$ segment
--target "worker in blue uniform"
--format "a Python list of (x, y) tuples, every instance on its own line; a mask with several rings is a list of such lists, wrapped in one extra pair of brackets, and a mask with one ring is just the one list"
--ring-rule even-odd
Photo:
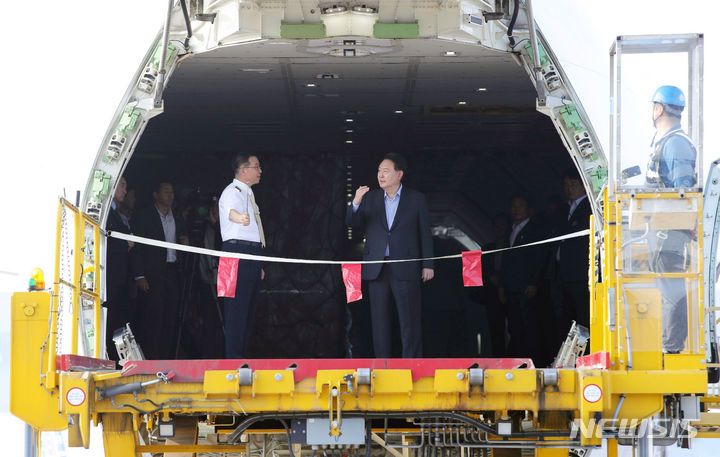
[(656, 132), (651, 145), (653, 149), (648, 167), (646, 178), (649, 185), (660, 188), (690, 188), (695, 187), (697, 180), (697, 175), (695, 170), (696, 150), (692, 141), (680, 126), (682, 112), (685, 107), (685, 97), (682, 90), (674, 86), (662, 86), (656, 90), (652, 99), (653, 105), (653, 113), (652, 117)]
[[(690, 189), (696, 186), (697, 181), (696, 162), (697, 155), (695, 146), (692, 141), (680, 126), (681, 116), (686, 104), (682, 90), (674, 86), (661, 86), (654, 92), (653, 99), (652, 117), (656, 132), (651, 145), (652, 151), (646, 175), (647, 187), (655, 189)], [(684, 278), (660, 278), (656, 283), (662, 295), (663, 352), (668, 353), (678, 353), (684, 349), (687, 335), (687, 292)], [(686, 248), (694, 235), (690, 230), (652, 230), (648, 232), (649, 265), (651, 271), (661, 273), (675, 273), (688, 271)]]

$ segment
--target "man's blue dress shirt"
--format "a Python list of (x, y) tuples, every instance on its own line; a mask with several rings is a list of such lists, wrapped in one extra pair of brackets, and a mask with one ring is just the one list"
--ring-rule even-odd
[[(395, 198), (390, 198), (386, 192), (384, 192), (384, 197), (385, 209), (387, 225), (388, 229), (391, 227), (398, 209), (402, 188), (402, 183), (399, 188), (394, 197)], [(385, 257), (389, 257), (389, 242), (386, 246)], [(353, 203), (353, 212), (356, 212), (359, 206)]]

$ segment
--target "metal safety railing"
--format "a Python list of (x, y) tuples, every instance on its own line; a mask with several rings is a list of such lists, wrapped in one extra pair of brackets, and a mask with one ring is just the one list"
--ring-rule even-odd
[[(614, 366), (623, 369), (658, 370), (664, 368), (663, 354), (679, 354), (693, 358), (684, 359), (687, 367), (708, 368), (698, 356), (705, 356), (705, 341), (703, 337), (704, 286), (703, 254), (702, 193), (675, 194), (639, 193), (616, 193), (613, 200), (606, 199), (606, 213), (609, 219), (606, 223), (604, 271), (610, 272), (606, 281), (607, 307), (601, 310), (603, 318), (607, 323), (606, 346)], [(682, 270), (663, 271), (658, 269), (651, 255), (662, 251), (661, 245), (651, 244), (651, 237), (663, 238), (667, 233), (683, 235), (684, 246), (664, 249), (675, 249), (685, 256)], [(666, 314), (666, 307), (678, 306), (676, 315)], [(678, 312), (684, 314), (684, 318), (677, 317)], [(641, 227), (644, 219), (645, 229)]]
[[(53, 286), (53, 308), (51, 312), (47, 350), (49, 372), (54, 372), (56, 368), (56, 356), (62, 353), (89, 356), (98, 358), (102, 357), (102, 315), (100, 287), (101, 276), (101, 248), (100, 227), (96, 221), (63, 198), (58, 203), (56, 234), (55, 268)], [(70, 325), (70, 339), (67, 338), (67, 325)]]

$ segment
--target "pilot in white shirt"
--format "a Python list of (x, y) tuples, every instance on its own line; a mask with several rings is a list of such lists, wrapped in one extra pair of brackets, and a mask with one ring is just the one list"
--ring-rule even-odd
[[(265, 244), (265, 240), (260, 213), (251, 187), (260, 182), (262, 171), (259, 160), (256, 156), (239, 154), (233, 160), (234, 179), (222, 192), (219, 202), (219, 214), (223, 251), (260, 255)], [(264, 273), (260, 262), (251, 260), (238, 260), (237, 280), (234, 297), (224, 297), (224, 316), (226, 343), (226, 359), (247, 359), (260, 284)]]

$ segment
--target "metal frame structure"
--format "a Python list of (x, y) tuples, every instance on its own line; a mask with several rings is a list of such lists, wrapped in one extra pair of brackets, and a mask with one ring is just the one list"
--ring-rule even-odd
[[(591, 222), (590, 277), (591, 305), (591, 354), (578, 359), (575, 368), (536, 369), (527, 359), (400, 359), (153, 361), (131, 361), (119, 372), (113, 363), (94, 357), (101, 353), (100, 260), (101, 240), (98, 222), (104, 219), (112, 190), (148, 120), (163, 110), (154, 96), (178, 63), (178, 49), (168, 40), (156, 43), (133, 82), (100, 150), (81, 211), (61, 199), (58, 212), (56, 270), (53, 292), (16, 293), (13, 297), (11, 411), (37, 430), (68, 430), (69, 446), (90, 447), (90, 424), (102, 424), (106, 456), (129, 457), (144, 452), (242, 452), (250, 456), (248, 434), (286, 435), (288, 452), (293, 457), (316, 448), (343, 449), (356, 456), (361, 446), (370, 457), (373, 445), (388, 449), (396, 456), (425, 455), (448, 448), (454, 456), (481, 450), (534, 449), (537, 456), (558, 456), (599, 447), (606, 438), (609, 455), (617, 456), (617, 445), (642, 442), (657, 429), (647, 425), (664, 420), (677, 427), (654, 439), (668, 444), (689, 439), (688, 429), (706, 437), (720, 437), (720, 414), (708, 411), (720, 403), (720, 398), (707, 396), (708, 376), (705, 349), (698, 341), (681, 354), (663, 354), (660, 345), (633, 350), (626, 330), (644, 325), (643, 306), (658, 309), (658, 294), (629, 301), (622, 292), (624, 285), (664, 277), (683, 278), (699, 285), (693, 311), (696, 325), (705, 326), (703, 300), (703, 206), (700, 192), (662, 193), (623, 192), (604, 179), (605, 159), (580, 104), (571, 112), (563, 101), (575, 96), (560, 69), (550, 82), (547, 67), (557, 63), (539, 36), (533, 33), (533, 49), (520, 54), (524, 64), (544, 100), (537, 108), (551, 117), (594, 197), (603, 197), (603, 206), (593, 197), (596, 219)], [(698, 228), (698, 241), (692, 248), (697, 267), (691, 273), (634, 273), (624, 270), (623, 220), (625, 208), (655, 200), (691, 201)], [(69, 353), (57, 355), (60, 327), (62, 286), (72, 290), (72, 332)], [(93, 302), (93, 351), (80, 351), (82, 297)], [(68, 213), (73, 214), (72, 281), (61, 276)], [(198, 423), (217, 432), (217, 444), (197, 445)], [(233, 1), (216, 2), (218, 18), (237, 10)], [(591, 145), (582, 151), (573, 137), (582, 132)], [(266, 420), (283, 425), (281, 429), (266, 429)], [(93, 281), (86, 282), (89, 265), (94, 269)], [(164, 37), (177, 35), (167, 24)], [(173, 17), (171, 1), (167, 18)]]
[[(678, 34), (674, 35), (654, 35), (620, 36), (614, 41), (610, 49), (610, 98), (611, 102), (610, 123), (610, 146), (609, 173), (610, 183), (621, 183), (621, 164), (620, 158), (622, 133), (621, 126), (623, 103), (620, 96), (623, 82), (622, 74), (623, 68), (623, 57), (627, 55), (676, 53), (687, 55), (687, 107), (684, 112), (688, 119), (689, 135), (696, 147), (698, 156), (697, 175), (703, 178), (703, 124), (702, 120), (703, 100), (703, 83), (704, 61), (703, 57), (704, 41), (702, 34)], [(699, 178), (695, 187), (687, 190), (702, 191), (702, 182)], [(641, 187), (636, 191), (649, 190)], [(610, 186), (611, 195), (615, 188)], [(657, 188), (650, 190), (658, 192)]]

